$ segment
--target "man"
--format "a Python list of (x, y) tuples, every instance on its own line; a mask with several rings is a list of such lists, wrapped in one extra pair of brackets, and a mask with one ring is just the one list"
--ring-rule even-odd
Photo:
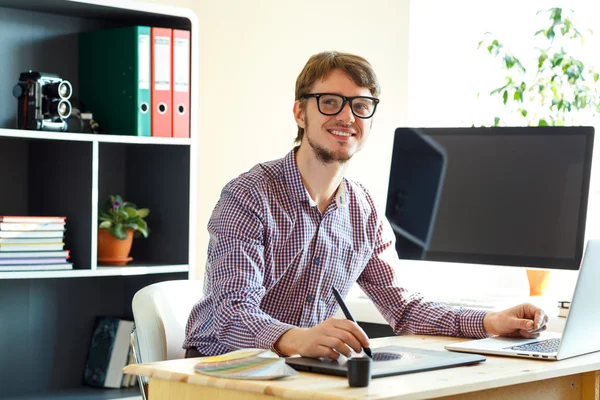
[(299, 354), (304, 356), (337, 358), (369, 346), (369, 339), (359, 326), (349, 320), (332, 318), (338, 306), (332, 292), (334, 286), (345, 296), (354, 282), (358, 283), (378, 308), (397, 334), (407, 333), (472, 337), (495, 335), (537, 337), (536, 328), (544, 329), (547, 319), (542, 310), (526, 303), (497, 313), (453, 307), (429, 301), (400, 287), (396, 281), (393, 266), (398, 263), (394, 235), (384, 215), (376, 210), (373, 199), (363, 186), (344, 177), (349, 159), (362, 148), (370, 132), (380, 90), (376, 76), (367, 60), (354, 55), (335, 52), (324, 52), (311, 57), (297, 79), (293, 112), (298, 126), (297, 147), (282, 159), (259, 164), (226, 185), (208, 223), (210, 239), (206, 269), (204, 298), (193, 307), (186, 329), (186, 356), (216, 355), (241, 348), (266, 348), (285, 356)]

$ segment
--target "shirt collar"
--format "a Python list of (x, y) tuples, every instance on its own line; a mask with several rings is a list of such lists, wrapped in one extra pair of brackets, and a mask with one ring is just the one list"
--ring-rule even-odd
[[(284, 181), (290, 195), (300, 201), (306, 201), (312, 206), (316, 206), (317, 204), (311, 197), (303, 183), (301, 177), (295, 158), (295, 154), (299, 147), (294, 147), (285, 157), (283, 161)], [(343, 178), (336, 192), (335, 198), (336, 204), (338, 208), (343, 208), (347, 206), (348, 202), (347, 187), (347, 180)]]

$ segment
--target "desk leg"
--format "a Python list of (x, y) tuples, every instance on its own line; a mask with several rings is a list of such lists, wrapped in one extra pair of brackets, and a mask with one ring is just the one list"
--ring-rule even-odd
[(582, 400), (600, 400), (600, 371), (595, 371), (582, 374)]
[(262, 400), (269, 399), (273, 400), (273, 396), (268, 396), (261, 393), (246, 392), (228, 389), (189, 384), (187, 382), (183, 382), (150, 378), (149, 383), (148, 400), (229, 400), (233, 399), (254, 400)]

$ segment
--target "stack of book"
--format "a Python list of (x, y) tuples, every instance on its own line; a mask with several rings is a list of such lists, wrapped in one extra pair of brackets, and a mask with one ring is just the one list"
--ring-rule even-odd
[(559, 312), (558, 316), (566, 318), (568, 315), (570, 307), (570, 301), (559, 301), (558, 304)]
[(69, 250), (64, 250), (64, 233), (66, 229), (66, 217), (54, 216), (0, 216), (0, 271), (58, 270), (66, 270), (73, 269), (72, 263), (68, 262)]

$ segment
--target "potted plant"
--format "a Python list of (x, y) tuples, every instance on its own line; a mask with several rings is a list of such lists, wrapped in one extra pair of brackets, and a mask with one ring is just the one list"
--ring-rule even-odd
[(533, 34), (537, 38), (539, 46), (531, 50), (535, 57), (527, 58), (531, 65), (511, 53), (503, 43), (486, 33), (486, 39), (479, 42), (478, 48), (482, 49), (500, 61), (500, 68), (506, 72), (505, 81), (502, 85), (491, 91), (490, 95), (495, 97), (499, 96), (503, 104), (493, 122), (494, 126), (513, 124), (532, 126), (582, 125), (600, 112), (600, 74), (594, 70), (588, 60), (576, 57), (577, 53), (585, 56), (585, 52), (578, 52), (580, 46), (584, 43), (584, 31), (576, 29), (573, 23), (573, 12), (566, 13), (560, 8), (552, 8), (548, 10), (539, 11), (538, 14), (545, 12), (549, 14), (549, 25), (538, 30)]
[(99, 212), (98, 247), (98, 261), (103, 264), (112, 265), (124, 265), (133, 259), (129, 255), (131, 248), (133, 237), (148, 237), (149, 232), (146, 221), (144, 219), (149, 213), (149, 209), (145, 208), (138, 209), (136, 205), (130, 202), (124, 201), (120, 195), (110, 195), (106, 200)]
[[(510, 52), (502, 42), (486, 34), (487, 38), (479, 43), (479, 47), (500, 61), (500, 67), (506, 73), (504, 84), (491, 91), (490, 96), (500, 98), (502, 105), (494, 118), (493, 126), (511, 125), (532, 126), (550, 126), (583, 125), (590, 122), (600, 111), (600, 74), (594, 70), (586, 60), (577, 57), (577, 53), (585, 56), (586, 52), (576, 52), (584, 42), (584, 31), (576, 28), (573, 23), (573, 13), (559, 8), (551, 8), (537, 13), (548, 13), (549, 24), (536, 31), (534, 35), (539, 42), (537, 47), (531, 50), (535, 57), (530, 58), (530, 65)], [(531, 296), (542, 295), (548, 283), (550, 271), (541, 269), (527, 269)]]

